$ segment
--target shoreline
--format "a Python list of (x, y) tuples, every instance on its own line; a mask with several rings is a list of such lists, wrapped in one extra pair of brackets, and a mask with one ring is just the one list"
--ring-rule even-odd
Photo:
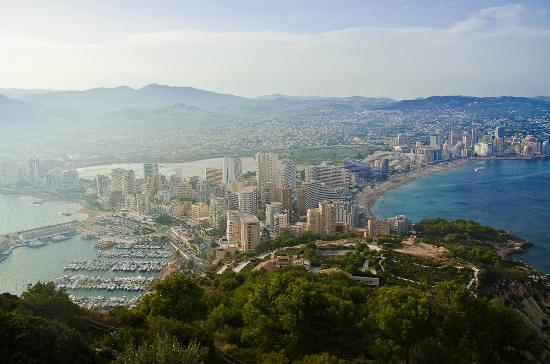
[(472, 157), (433, 164), (428, 165), (422, 168), (396, 174), (389, 176), (387, 180), (380, 182), (376, 182), (372, 188), (366, 186), (359, 195), (357, 203), (365, 207), (367, 217), (375, 220), (376, 216), (374, 211), (374, 207), (376, 203), (385, 193), (421, 178), (440, 172), (447, 171), (469, 164), (481, 161), (498, 160), (518, 160), (533, 161), (550, 159), (550, 156), (532, 156), (528, 157), (522, 156), (492, 156), (490, 157)]
[(365, 207), (367, 216), (370, 220), (376, 218), (374, 207), (376, 203), (385, 193), (398, 188), (416, 180), (439, 172), (447, 171), (476, 162), (486, 160), (485, 158), (468, 158), (466, 159), (461, 159), (429, 165), (425, 167), (395, 174), (389, 176), (387, 180), (375, 183), (373, 188), (367, 186), (359, 193), (357, 200), (358, 204)]

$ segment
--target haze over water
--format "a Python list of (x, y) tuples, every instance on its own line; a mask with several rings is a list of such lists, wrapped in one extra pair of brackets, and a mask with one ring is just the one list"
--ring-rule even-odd
[[(375, 213), (380, 219), (399, 214), (408, 215), (416, 222), (422, 219), (439, 216), (447, 219), (468, 218), (487, 225), (505, 229), (531, 242), (535, 245), (518, 258), (533, 266), (542, 273), (550, 273), (550, 160), (490, 160), (464, 166), (450, 171), (434, 174), (405, 185), (395, 190), (387, 192), (375, 205)], [(485, 167), (478, 172), (474, 172), (474, 168)]]

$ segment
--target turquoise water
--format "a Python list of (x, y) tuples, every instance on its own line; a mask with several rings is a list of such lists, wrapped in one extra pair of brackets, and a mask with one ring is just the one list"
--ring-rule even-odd
[[(388, 192), (377, 202), (374, 208), (376, 216), (385, 218), (398, 214), (409, 215), (414, 222), (425, 218), (439, 216), (447, 219), (468, 218), (487, 225), (505, 229), (533, 243), (535, 246), (519, 257), (543, 273), (550, 273), (550, 160), (490, 160), (479, 162), (425, 177)], [(485, 168), (475, 173), (474, 168)]]

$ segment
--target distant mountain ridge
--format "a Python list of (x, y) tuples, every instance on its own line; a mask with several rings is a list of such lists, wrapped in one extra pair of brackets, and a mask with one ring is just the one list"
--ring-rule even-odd
[(54, 114), (52, 110), (44, 106), (12, 99), (0, 94), (0, 123), (4, 124), (14, 122), (29, 122), (38, 121), (50, 117)]
[(431, 96), (431, 97), (400, 101), (381, 107), (381, 109), (406, 111), (423, 110), (430, 111), (450, 109), (458, 111), (477, 113), (481, 115), (497, 115), (511, 113), (516, 113), (538, 115), (547, 114), (550, 110), (550, 102), (546, 100), (538, 98), (516, 97), (509, 96), (491, 97), (449, 96)]
[(533, 98), (504, 96), (500, 97), (440, 96), (398, 101), (388, 98), (379, 98), (355, 96), (348, 97), (292, 96), (281, 94), (266, 95), (255, 98), (249, 98), (188, 87), (171, 86), (151, 84), (137, 89), (126, 86), (110, 88), (97, 88), (80, 91), (68, 91), (3, 89), (9, 97), (23, 103), (21, 104), (11, 103), (9, 107), (10, 111), (0, 115), (0, 119), (9, 119), (10, 115), (25, 118), (27, 114), (34, 118), (39, 114), (38, 105), (50, 110), (78, 112), (95, 116), (116, 113), (117, 118), (128, 116), (138, 117), (140, 111), (150, 117), (157, 113), (174, 115), (173, 105), (186, 106), (180, 112), (197, 116), (198, 111), (190, 108), (195, 107), (201, 110), (198, 114), (210, 113), (235, 116), (251, 119), (266, 118), (291, 118), (309, 117), (324, 113), (331, 113), (336, 116), (367, 110), (393, 110), (406, 112), (420, 110), (426, 111), (447, 110), (461, 111), (490, 116), (518, 113), (525, 115), (547, 115), (550, 111), (550, 97), (542, 96)]
[(196, 89), (191, 87), (180, 87), (151, 84), (138, 89), (134, 89), (127, 86), (122, 86), (114, 88), (98, 88), (81, 91), (62, 91), (31, 95), (22, 99), (60, 109), (67, 109), (94, 113), (99, 114), (127, 109), (155, 109), (167, 107), (180, 103), (205, 108), (215, 108), (234, 107), (245, 102), (245, 98), (237, 96)]

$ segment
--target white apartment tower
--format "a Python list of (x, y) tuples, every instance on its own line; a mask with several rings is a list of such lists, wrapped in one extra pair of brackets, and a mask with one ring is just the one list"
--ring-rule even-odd
[(240, 157), (232, 156), (224, 157), (223, 163), (222, 182), (223, 186), (228, 186), (236, 182), (243, 180), (242, 169), (242, 163)]
[(256, 177), (258, 186), (262, 186), (266, 182), (270, 182), (276, 185), (279, 174), (280, 162), (278, 153), (266, 152), (258, 152), (256, 155)]
[(120, 191), (126, 194), (133, 194), (135, 191), (135, 174), (133, 170), (118, 168), (111, 170), (111, 191)]
[(258, 188), (255, 186), (244, 187), (240, 192), (239, 190), (238, 194), (239, 210), (248, 214), (256, 215), (258, 211), (259, 199), (259, 195)]
[(292, 160), (288, 159), (283, 159), (280, 163), (280, 173), (278, 177), (278, 186), (282, 186), (286, 183), (292, 190), (296, 190), (297, 178), (296, 166)]
[(265, 221), (266, 225), (270, 226), (274, 226), (275, 225), (274, 220), (275, 215), (281, 212), (282, 210), (282, 203), (280, 202), (270, 202), (272, 203), (266, 205), (266, 219)]

